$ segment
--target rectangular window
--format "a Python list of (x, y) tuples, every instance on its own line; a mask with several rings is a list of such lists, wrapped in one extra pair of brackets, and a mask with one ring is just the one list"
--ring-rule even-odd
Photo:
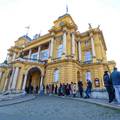
[(42, 50), (40, 53), (40, 59), (43, 60), (47, 60), (49, 57), (49, 50), (47, 48), (46, 50)]
[(58, 82), (59, 78), (59, 70), (55, 70), (54, 73), (54, 82)]
[(85, 62), (88, 62), (92, 60), (92, 56), (90, 51), (86, 51), (88, 52), (85, 52)]
[(85, 46), (88, 47), (89, 45), (89, 41), (87, 39), (85, 42)]
[(63, 52), (63, 44), (59, 45), (57, 52), (57, 58), (60, 58), (62, 56)]
[(89, 71), (87, 72), (86, 73), (86, 80), (91, 80), (91, 72)]
[(33, 53), (31, 56), (31, 60), (34, 61), (38, 60), (37, 59), (37, 57), (38, 53)]

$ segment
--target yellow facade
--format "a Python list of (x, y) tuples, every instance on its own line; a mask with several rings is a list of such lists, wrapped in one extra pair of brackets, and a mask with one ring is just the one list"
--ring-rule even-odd
[[(20, 37), (16, 42), (15, 40), (15, 45), (8, 49), (8, 55), (7, 64), (1, 64), (0, 69), (0, 91), (4, 91), (13, 89), (19, 91), (24, 90), (26, 86), (32, 85), (34, 89), (37, 85), (39, 89), (43, 85), (51, 84), (53, 83), (57, 84), (64, 83), (69, 83), (73, 82), (76, 83), (80, 80), (84, 81), (83, 82), (84, 88), (86, 87), (86, 79), (91, 79), (93, 82), (93, 88), (104, 88), (103, 79), (103, 74), (105, 70), (111, 71), (115, 65), (115, 61), (107, 61), (106, 52), (107, 50), (102, 31), (98, 28), (93, 28), (89, 24), (89, 29), (83, 33), (81, 33), (77, 30), (77, 26), (69, 14), (64, 14), (66, 15), (61, 16), (54, 22), (54, 26), (48, 31), (48, 33), (42, 36), (37, 35), (37, 36), (33, 41), (27, 36)], [(97, 87), (95, 80), (97, 77), (99, 80), (99, 84)], [(56, 70), (59, 73), (54, 74)], [(57, 81), (54, 80), (57, 79)]]

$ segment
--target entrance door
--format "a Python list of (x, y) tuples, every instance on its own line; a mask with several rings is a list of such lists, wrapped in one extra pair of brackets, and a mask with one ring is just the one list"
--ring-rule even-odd
[(31, 68), (28, 73), (27, 79), (26, 86), (25, 88), (26, 92), (31, 94), (34, 93), (38, 93), (38, 91), (40, 88), (41, 72), (38, 68), (34, 67), (36, 68)]

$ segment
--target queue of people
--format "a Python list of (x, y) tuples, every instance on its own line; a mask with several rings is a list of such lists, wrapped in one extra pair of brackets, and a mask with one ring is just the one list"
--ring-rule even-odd
[(59, 96), (71, 96), (76, 97), (77, 93), (79, 93), (79, 96), (82, 98), (90, 98), (92, 86), (92, 82), (89, 80), (87, 80), (87, 86), (85, 92), (85, 94), (87, 95), (83, 96), (83, 91), (84, 93), (83, 89), (83, 85), (82, 81), (79, 81), (76, 85), (76, 83), (71, 82), (71, 84), (66, 83), (68, 84), (66, 84), (62, 83), (64, 84), (60, 83), (59, 87), (56, 83), (56, 85), (52, 84), (50, 84), (46, 85), (46, 94), (51, 95), (51, 94), (55, 94)]

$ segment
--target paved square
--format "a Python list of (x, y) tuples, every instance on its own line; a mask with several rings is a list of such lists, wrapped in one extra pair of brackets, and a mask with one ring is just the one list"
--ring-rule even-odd
[(92, 104), (66, 98), (62, 98), (51, 96), (45, 96), (41, 97), (37, 97), (36, 99), (30, 101), (12, 105), (1, 107), (0, 108), (0, 120), (120, 120), (120, 111), (116, 110), (113, 110), (109, 108), (107, 108)]

